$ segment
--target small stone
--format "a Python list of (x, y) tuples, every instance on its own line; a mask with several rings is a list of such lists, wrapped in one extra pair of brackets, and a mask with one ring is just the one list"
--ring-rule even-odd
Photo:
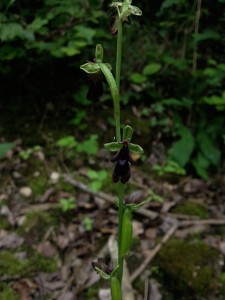
[(41, 171), (35, 171), (33, 174), (34, 177), (39, 177), (41, 173), (39, 172)]
[(58, 181), (60, 177), (60, 174), (57, 172), (52, 172), (50, 176), (50, 181), (51, 183), (56, 184)]
[(26, 187), (21, 187), (19, 191), (20, 195), (21, 195), (27, 198), (31, 196), (32, 194), (32, 189), (30, 187), (24, 186)]
[(12, 174), (13, 178), (16, 179), (20, 179), (22, 177), (21, 173), (20, 173), (16, 171), (15, 170)]

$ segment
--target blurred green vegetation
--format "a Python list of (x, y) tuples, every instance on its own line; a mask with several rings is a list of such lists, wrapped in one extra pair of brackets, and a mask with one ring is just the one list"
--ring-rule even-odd
[[(171, 0), (151, 1), (143, 0), (133, 2), (143, 10), (143, 16), (125, 25), (121, 96), (122, 108), (126, 107), (127, 111), (131, 111), (131, 107), (135, 106), (144, 122), (143, 131), (147, 132), (142, 142), (146, 155), (150, 154), (150, 144), (156, 141), (164, 144), (167, 150), (167, 168), (157, 166), (160, 173), (167, 172), (186, 171), (206, 179), (214, 172), (221, 170), (224, 158), (225, 110), (225, 92), (224, 88), (225, 70), (224, 50), (225, 46), (225, 0), (206, 0), (199, 5), (200, 1)], [(79, 68), (81, 64), (93, 59), (96, 44), (101, 43), (106, 51), (105, 60), (114, 66), (116, 37), (112, 37), (109, 28), (110, 11), (107, 6), (108, 1), (92, 0), (38, 0), (34, 2), (23, 0), (3, 0), (0, 5), (0, 58), (1, 104), (0, 134), (9, 142), (19, 136), (26, 140), (27, 146), (39, 145), (37, 138), (41, 138), (48, 144), (51, 137), (43, 138), (43, 128), (57, 132), (57, 140), (69, 134), (84, 132), (88, 137), (97, 132), (86, 125), (98, 116), (95, 112), (102, 109), (103, 104), (112, 108), (110, 97), (107, 88), (100, 101), (91, 101), (87, 99), (88, 79)], [(72, 147), (78, 147), (74, 139)], [(114, 122), (107, 116), (109, 123)], [(95, 143), (97, 138), (88, 142)]]

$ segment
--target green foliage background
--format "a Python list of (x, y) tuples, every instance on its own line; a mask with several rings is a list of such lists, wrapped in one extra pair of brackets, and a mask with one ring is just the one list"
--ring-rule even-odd
[[(128, 107), (135, 105), (145, 122), (145, 126), (149, 133), (149, 140), (153, 141), (160, 138), (168, 150), (168, 171), (172, 162), (206, 179), (210, 173), (222, 169), (224, 157), (225, 97), (224, 81), (225, 77), (225, 0), (202, 0), (200, 10), (198, 1), (173, 0), (155, 1), (132, 1), (143, 10), (143, 17), (139, 18), (140, 22), (133, 20), (130, 27), (127, 23), (124, 28), (125, 34), (122, 73), (122, 105)], [(105, 46), (106, 60), (114, 66), (116, 37), (112, 37), (109, 30), (109, 21), (110, 13), (107, 8), (107, 1), (93, 0), (39, 0), (35, 1), (19, 0), (5, 0), (0, 2), (0, 44), (1, 116), (0, 134), (9, 135), (8, 124), (14, 124), (13, 137), (30, 133), (31, 124), (40, 124), (46, 112), (49, 124), (60, 130), (65, 121), (72, 119), (71, 125), (85, 131), (86, 109), (100, 105), (86, 99), (87, 83), (85, 75), (79, 70), (79, 66), (86, 61), (93, 59), (96, 42)], [(199, 29), (196, 16), (200, 12)], [(25, 115), (29, 125), (24, 127)], [(109, 98), (106, 94), (104, 101), (108, 104)], [(149, 141), (143, 141), (144, 146), (149, 145)], [(51, 119), (52, 104), (54, 117)], [(149, 155), (149, 147), (145, 149)]]

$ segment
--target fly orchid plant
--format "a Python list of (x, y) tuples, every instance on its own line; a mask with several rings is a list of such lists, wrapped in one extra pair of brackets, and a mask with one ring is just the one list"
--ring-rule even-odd
[(113, 182), (118, 184), (118, 254), (117, 263), (113, 269), (110, 269), (100, 257), (97, 262), (93, 262), (92, 266), (101, 277), (110, 281), (111, 294), (112, 300), (122, 300), (122, 288), (123, 268), (124, 258), (128, 255), (132, 241), (132, 212), (144, 205), (146, 201), (138, 204), (132, 203), (126, 203), (124, 200), (124, 184), (127, 183), (131, 175), (130, 164), (136, 164), (130, 153), (139, 154), (143, 153), (143, 149), (138, 145), (130, 142), (134, 131), (130, 125), (126, 125), (123, 129), (122, 140), (121, 137), (120, 114), (120, 81), (121, 63), (122, 45), (123, 23), (128, 21), (128, 18), (132, 15), (141, 16), (142, 12), (138, 7), (131, 5), (132, 0), (125, 0), (122, 2), (112, 2), (109, 6), (115, 9), (115, 16), (111, 31), (113, 34), (117, 34), (117, 44), (116, 63), (115, 78), (112, 73), (112, 68), (110, 64), (103, 62), (104, 55), (103, 51), (103, 47), (99, 44), (96, 46), (94, 62), (88, 62), (82, 65), (80, 68), (89, 74), (103, 74), (108, 84), (113, 101), (116, 132), (116, 141), (109, 142), (104, 145), (107, 150), (113, 152), (117, 152), (110, 161), (116, 162), (112, 175)]

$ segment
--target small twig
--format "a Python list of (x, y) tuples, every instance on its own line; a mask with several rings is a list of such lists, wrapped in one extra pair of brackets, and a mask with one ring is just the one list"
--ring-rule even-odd
[(116, 201), (116, 197), (114, 197), (103, 192), (98, 192), (91, 190), (88, 186), (81, 182), (77, 180), (66, 174), (63, 175), (65, 182), (69, 183), (79, 189), (93, 196), (95, 196), (107, 201), (111, 203), (115, 203)]
[[(98, 192), (92, 190), (86, 185), (81, 182), (78, 181), (70, 176), (66, 174), (63, 175), (65, 182), (66, 182), (91, 195), (94, 196), (98, 197), (111, 203), (116, 203), (117, 199), (116, 197), (110, 195), (103, 192), (98, 191)], [(148, 210), (144, 208), (138, 209), (135, 213), (139, 214), (148, 218), (154, 219), (159, 216), (159, 214), (155, 212)]]
[(179, 223), (179, 227), (184, 227), (194, 225), (225, 225), (225, 219), (202, 219), (200, 220), (194, 220), (180, 221)]
[(77, 276), (77, 274), (75, 273), (73, 273), (68, 280), (60, 295), (62, 298), (65, 294), (68, 290), (69, 290), (72, 285), (74, 281)]
[(41, 204), (37, 204), (31, 205), (27, 207), (21, 209), (20, 212), (20, 213), (24, 214), (32, 211), (37, 212), (42, 211), (46, 211), (50, 209), (56, 209), (61, 207), (59, 203), (45, 203)]
[[(199, 220), (201, 219), (197, 216), (192, 215), (188, 215), (177, 213), (171, 213), (170, 212), (166, 213), (167, 218), (168, 217), (172, 217), (171, 218), (179, 220), (179, 219), (182, 220), (188, 221), (191, 222), (194, 220), (197, 221), (195, 220)], [(164, 213), (163, 215), (161, 215), (163, 218)]]
[(173, 226), (170, 229), (163, 237), (161, 240), (151, 252), (149, 255), (140, 266), (131, 276), (131, 282), (132, 282), (142, 274), (146, 267), (152, 260), (160, 250), (165, 243), (170, 239), (177, 229), (178, 227), (178, 225), (176, 221)]

